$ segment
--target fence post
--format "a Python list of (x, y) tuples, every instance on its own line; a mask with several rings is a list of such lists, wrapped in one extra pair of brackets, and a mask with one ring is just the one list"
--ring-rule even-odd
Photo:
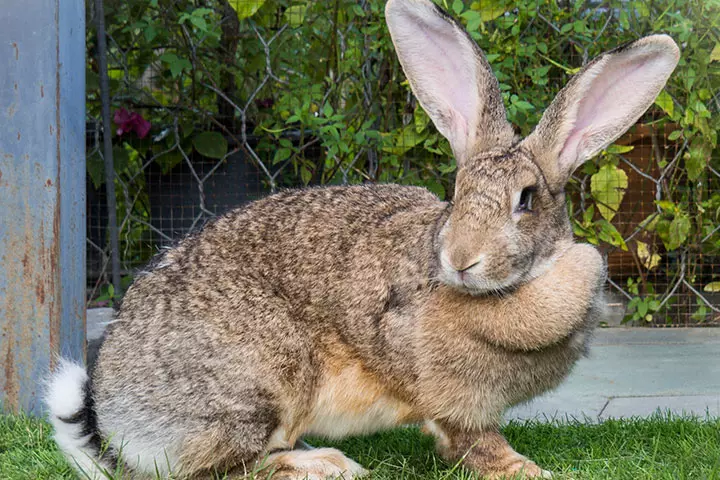
[(0, 72), (0, 116), (4, 119), (0, 133), (0, 367), (0, 411), (22, 411), (41, 414), (42, 380), (54, 363), (57, 354), (82, 361), (85, 354), (85, 34), (85, 12), (83, 0), (25, 0), (5, 3), (0, 12), (0, 56), (3, 66)]

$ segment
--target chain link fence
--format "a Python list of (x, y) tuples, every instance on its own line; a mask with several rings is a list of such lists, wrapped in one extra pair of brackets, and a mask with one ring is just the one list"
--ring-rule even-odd
[[(104, 176), (103, 133), (112, 135), (122, 286), (159, 250), (223, 212), (283, 188), (310, 185), (385, 182), (422, 185), (446, 199), (452, 195), (454, 167), (447, 142), (438, 135), (409, 90), (393, 52), (383, 17), (384, 1), (206, 0), (105, 0), (105, 19), (113, 125), (102, 126), (96, 31), (88, 31), (87, 242), (88, 304), (105, 306), (120, 296), (110, 285), (110, 249)], [(720, 182), (715, 145), (692, 136), (687, 124), (689, 89), (669, 89), (635, 128), (599, 157), (576, 172), (569, 187), (569, 207), (577, 235), (600, 246), (609, 258), (609, 284), (624, 322), (652, 325), (718, 325), (720, 314), (720, 199), (712, 194)], [(439, 2), (459, 17), (486, 52), (500, 81), (510, 118), (522, 134), (528, 134), (547, 105), (573, 72), (596, 54), (665, 25), (672, 0), (639, 10), (634, 2), (513, 3), (491, 0), (476, 2)], [(712, 88), (701, 100), (710, 117), (718, 111), (718, 97)], [(710, 39), (719, 38), (712, 14), (706, 21)], [(93, 25), (95, 11), (88, 1), (88, 25)], [(682, 15), (700, 15), (688, 6)], [(697, 128), (713, 129), (707, 122)]]

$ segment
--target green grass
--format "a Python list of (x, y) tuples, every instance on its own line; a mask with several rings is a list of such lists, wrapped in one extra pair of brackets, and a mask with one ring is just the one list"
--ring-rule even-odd
[(70, 467), (59, 452), (50, 437), (52, 428), (47, 423), (23, 416), (12, 416), (0, 415), (0, 479), (7, 480), (24, 479), (31, 480), (50, 479), (74, 479)]
[[(600, 425), (589, 425), (573, 422), (510, 424), (503, 429), (513, 447), (535, 460), (545, 468), (553, 470), (560, 479), (630, 479), (635, 480), (686, 479), (691, 480), (720, 479), (720, 421), (658, 416), (647, 420), (608, 421)], [(439, 460), (433, 452), (433, 440), (419, 433), (418, 429), (401, 429), (381, 434), (336, 442), (314, 441), (314, 445), (336, 446), (374, 472), (370, 479), (388, 479), (455, 480), (473, 478), (468, 472)], [(21, 416), (0, 416), (0, 480), (27, 479), (74, 479), (70, 469), (49, 438), (50, 430), (47, 423)]]

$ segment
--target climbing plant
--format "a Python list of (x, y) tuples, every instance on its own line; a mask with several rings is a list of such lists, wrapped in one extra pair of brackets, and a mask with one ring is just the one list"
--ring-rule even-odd
[[(384, 0), (106, 0), (114, 121), (112, 130), (122, 218), (135, 220), (124, 222), (126, 251), (137, 251), (136, 260), (146, 260), (147, 252), (133, 248), (150, 223), (142, 171), (154, 163), (167, 175), (180, 164), (191, 164), (199, 157), (223, 163), (239, 152), (257, 167), (263, 188), (366, 182), (394, 182), (423, 185), (444, 199), (452, 195), (455, 165), (447, 142), (439, 135), (411, 93), (397, 61), (383, 18)], [(630, 301), (627, 320), (641, 323), (673, 321), (681, 304), (695, 322), (712, 322), (719, 310), (713, 294), (720, 291), (720, 269), (712, 270), (720, 251), (720, 179), (717, 146), (720, 75), (720, 2), (693, 0), (548, 0), (438, 0), (439, 4), (456, 16), (482, 48), (499, 80), (509, 119), (523, 136), (530, 132), (551, 100), (574, 73), (599, 53), (653, 32), (667, 32), (681, 46), (682, 56), (678, 69), (638, 127), (652, 144), (652, 157), (641, 165), (634, 163), (633, 142), (621, 140), (577, 171), (569, 187), (568, 206), (576, 235), (609, 251), (627, 252), (633, 263), (633, 273), (611, 277), (611, 286)], [(644, 178), (652, 190), (649, 208), (631, 229), (618, 225), (634, 178)], [(88, 35), (88, 113), (95, 118), (100, 110), (93, 32)], [(91, 149), (88, 161), (88, 174), (97, 187), (104, 181), (100, 151)], [(203, 203), (201, 215), (213, 215)]]

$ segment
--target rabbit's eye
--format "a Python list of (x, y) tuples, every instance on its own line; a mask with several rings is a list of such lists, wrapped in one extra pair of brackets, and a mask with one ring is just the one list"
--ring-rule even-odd
[(528, 187), (523, 189), (521, 193), (520, 198), (517, 209), (517, 211), (522, 212), (528, 212), (532, 211), (533, 205), (533, 197), (536, 190), (535, 187)]

